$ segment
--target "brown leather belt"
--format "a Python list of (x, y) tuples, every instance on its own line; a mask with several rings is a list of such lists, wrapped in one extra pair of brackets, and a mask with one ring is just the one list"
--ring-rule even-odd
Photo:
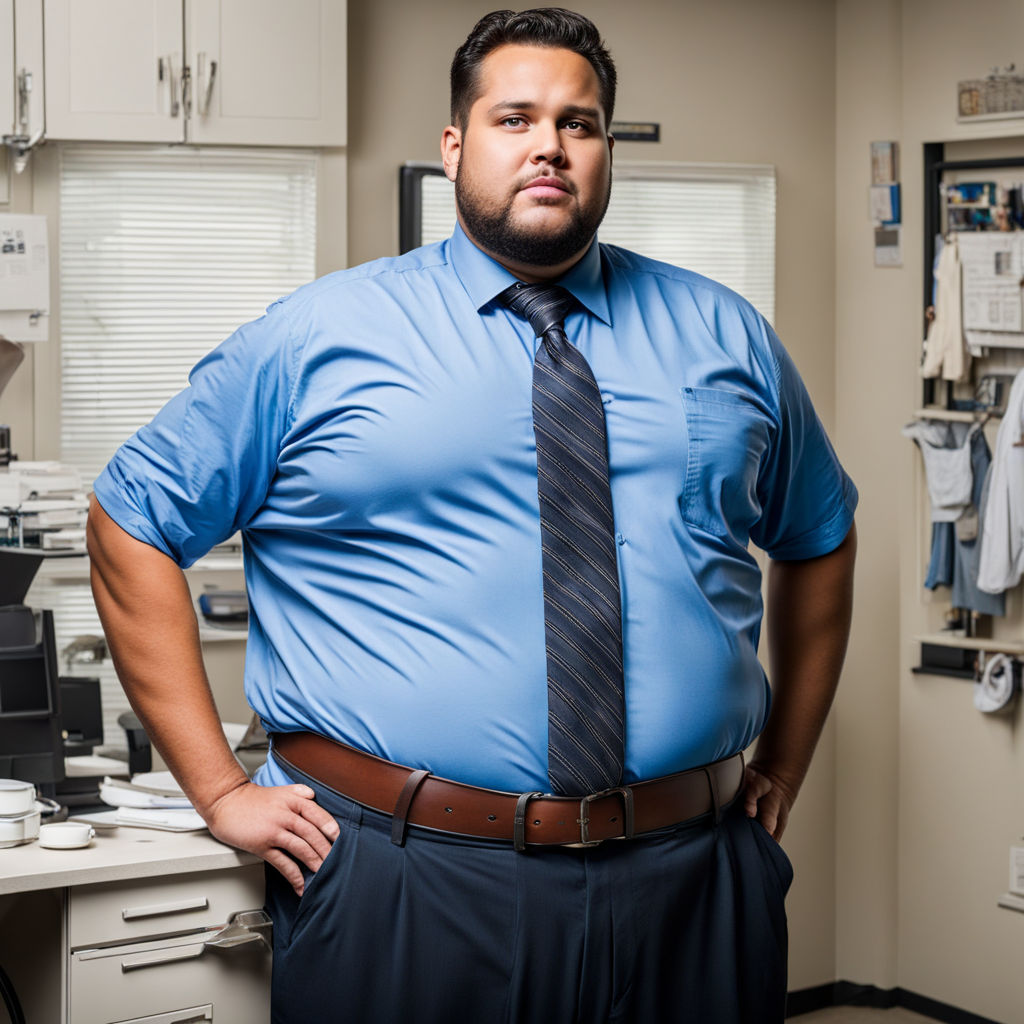
[(405, 767), (309, 732), (274, 733), (271, 747), (276, 757), (355, 802), (393, 816), (392, 841), (402, 846), (408, 824), (457, 835), (512, 842), (520, 852), (528, 845), (555, 846), (591, 846), (609, 839), (631, 838), (711, 812), (715, 815), (741, 791), (745, 771), (741, 753), (702, 767), (577, 798), (537, 793), (516, 794), (471, 786)]

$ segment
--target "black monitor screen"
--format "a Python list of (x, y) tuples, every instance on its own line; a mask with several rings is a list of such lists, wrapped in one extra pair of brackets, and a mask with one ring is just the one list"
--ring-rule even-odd
[(38, 784), (55, 782), (64, 778), (64, 757), (57, 678), (57, 663), (52, 612), (46, 610), (39, 612), (9, 607), (0, 610), (4, 625), (0, 632), (0, 776)]

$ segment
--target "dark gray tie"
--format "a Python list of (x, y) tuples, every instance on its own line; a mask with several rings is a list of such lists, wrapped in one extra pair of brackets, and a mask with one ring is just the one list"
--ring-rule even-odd
[(518, 284), (502, 293), (499, 300), (528, 321), (543, 343), (536, 353), (533, 376), (533, 410), (538, 466), (549, 712), (549, 777), (555, 793), (580, 796), (620, 785), (624, 755), (624, 696), (620, 603), (604, 414), (600, 392), (587, 361), (566, 337), (562, 322), (576, 300), (560, 286)]

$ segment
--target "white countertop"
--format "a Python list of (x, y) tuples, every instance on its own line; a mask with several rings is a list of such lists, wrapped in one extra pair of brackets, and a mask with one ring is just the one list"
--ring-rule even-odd
[(0, 895), (110, 881), (188, 873), (197, 871), (234, 868), (241, 865), (259, 863), (257, 857), (220, 843), (207, 832), (174, 833), (150, 829), (121, 826), (110, 830), (99, 830), (88, 848), (63, 850), (42, 848), (35, 842), (0, 850)]

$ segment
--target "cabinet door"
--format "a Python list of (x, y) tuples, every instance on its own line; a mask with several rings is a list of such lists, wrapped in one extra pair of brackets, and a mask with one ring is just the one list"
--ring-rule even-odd
[(186, 0), (187, 49), (192, 75), (192, 107), (189, 124), (189, 142), (259, 145), (338, 146), (345, 145), (346, 93), (346, 0), (229, 0)]
[(180, 101), (183, 48), (182, 0), (45, 0), (46, 117), (49, 139), (177, 142), (184, 141), (184, 117)]
[[(14, 9), (13, 0), (0, 0), (0, 136), (14, 133), (15, 111), (15, 65), (14, 42)], [(7, 201), (1, 197), (0, 201)]]
[(14, 134), (35, 138), (44, 125), (43, 9), (41, 0), (14, 0), (13, 6), (14, 12)]

